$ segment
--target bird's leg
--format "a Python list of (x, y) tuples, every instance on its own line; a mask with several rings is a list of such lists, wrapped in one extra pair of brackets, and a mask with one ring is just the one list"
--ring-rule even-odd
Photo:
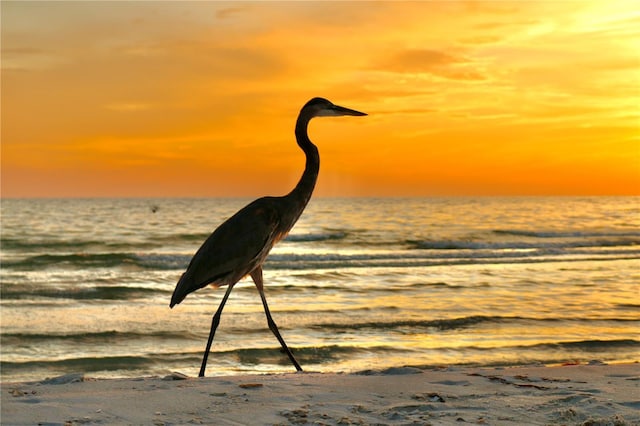
[(262, 271), (260, 266), (250, 273), (261, 297), (267, 319), (269, 328), (273, 333), (281, 345), (283, 349), (295, 367), (297, 371), (302, 371), (302, 369), (287, 346), (284, 340), (280, 334), (276, 324), (273, 320), (270, 313), (264, 292), (263, 286)]
[(202, 363), (201, 368), (199, 373), (199, 377), (204, 377), (207, 361), (208, 357), (215, 333), (220, 321), (221, 313), (226, 302), (231, 292), (233, 285), (229, 285), (221, 302), (217, 310), (212, 319), (211, 328), (207, 344), (204, 354)]

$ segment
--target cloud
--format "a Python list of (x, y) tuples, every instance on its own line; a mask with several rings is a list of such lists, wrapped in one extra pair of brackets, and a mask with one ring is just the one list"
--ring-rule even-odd
[(377, 69), (398, 73), (422, 73), (429, 74), (453, 80), (483, 80), (487, 77), (473, 67), (472, 61), (468, 58), (439, 50), (425, 49), (407, 49), (398, 52), (386, 60), (381, 61)]
[(133, 112), (147, 110), (153, 108), (153, 106), (149, 104), (143, 103), (127, 102), (129, 103), (114, 103), (105, 105), (106, 109), (115, 111), (124, 112)]
[(227, 19), (234, 16), (242, 13), (246, 11), (248, 9), (245, 7), (228, 7), (230, 8), (226, 8), (218, 10), (215, 14), (216, 18), (221, 19)]
[(10, 54), (17, 55), (27, 55), (40, 54), (44, 53), (43, 49), (31, 47), (23, 47), (9, 48), (3, 47), (1, 51), (2, 55)]
[(17, 46), (15, 47), (3, 47), (1, 53), (1, 58), (2, 70), (6, 71), (10, 70), (15, 71), (20, 70), (24, 71), (35, 70), (40, 70), (52, 67), (60, 63), (60, 58), (55, 55), (52, 50), (44, 49), (36, 47)]
[(396, 53), (388, 62), (384, 68), (401, 72), (428, 72), (441, 67), (465, 61), (460, 58), (458, 58), (448, 53), (434, 50), (424, 49), (409, 49)]
[(496, 44), (503, 40), (503, 37), (496, 36), (490, 35), (479, 35), (477, 36), (466, 37), (458, 39), (458, 42), (462, 44), (475, 45)]

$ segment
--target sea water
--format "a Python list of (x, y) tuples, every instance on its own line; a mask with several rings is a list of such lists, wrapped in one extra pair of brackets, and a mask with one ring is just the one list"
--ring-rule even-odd
[[(640, 199), (636, 197), (520, 198), (314, 198), (289, 236), (273, 249), (264, 267), (265, 292), (276, 324), (303, 368), (308, 371), (347, 372), (403, 366), (551, 364), (569, 362), (619, 362), (640, 360)], [(213, 315), (225, 290), (206, 287), (188, 296), (179, 306), (169, 309), (172, 290), (197, 249), (215, 227), (251, 200), (241, 199), (95, 199), (25, 200), (4, 199), (1, 203), (1, 381), (34, 380), (80, 371), (94, 377), (126, 377), (167, 374), (173, 371), (197, 375)], [(268, 328), (259, 295), (249, 278), (236, 285), (223, 312), (208, 364), (207, 375), (295, 371)]]

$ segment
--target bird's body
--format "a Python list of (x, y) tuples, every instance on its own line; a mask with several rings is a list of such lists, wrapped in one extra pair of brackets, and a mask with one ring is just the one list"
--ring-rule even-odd
[[(272, 247), (285, 236), (296, 220), (287, 217), (285, 208), (287, 204), (282, 198), (274, 197), (264, 197), (254, 201), (239, 211), (218, 227), (207, 239), (196, 253), (186, 271), (179, 281), (172, 298), (171, 307), (179, 303), (191, 292), (208, 285), (218, 286), (233, 285), (263, 263)], [(210, 262), (199, 261), (199, 259), (210, 259)]]
[(220, 317), (221, 312), (234, 285), (245, 276), (251, 276), (259, 291), (268, 321), (269, 327), (279, 341), (297, 370), (302, 370), (280, 335), (276, 325), (272, 320), (263, 290), (262, 266), (273, 246), (287, 235), (302, 213), (311, 197), (319, 171), (319, 156), (317, 148), (309, 139), (307, 133), (308, 122), (316, 116), (367, 115), (360, 112), (337, 106), (323, 98), (314, 98), (303, 107), (297, 120), (295, 132), (298, 144), (306, 155), (306, 164), (304, 172), (296, 187), (287, 195), (280, 197), (265, 197), (257, 199), (243, 208), (219, 226), (207, 239), (193, 257), (189, 265), (177, 284), (170, 303), (170, 308), (180, 303), (190, 293), (208, 285), (216, 287), (228, 286), (226, 293), (212, 321), (212, 325), (199, 376), (204, 376), (207, 358)]

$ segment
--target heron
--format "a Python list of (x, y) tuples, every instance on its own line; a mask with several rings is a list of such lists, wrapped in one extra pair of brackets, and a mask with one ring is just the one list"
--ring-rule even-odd
[(318, 149), (310, 140), (308, 134), (308, 123), (315, 117), (342, 116), (364, 116), (368, 114), (336, 105), (326, 99), (317, 97), (307, 102), (302, 108), (296, 121), (295, 132), (297, 143), (304, 153), (306, 158), (305, 169), (295, 188), (286, 195), (278, 197), (269, 196), (260, 198), (247, 205), (225, 221), (207, 238), (192, 258), (186, 270), (181, 276), (173, 293), (170, 304), (171, 308), (183, 301), (187, 295), (209, 285), (215, 288), (227, 286), (226, 291), (212, 319), (210, 331), (198, 377), (204, 377), (207, 361), (216, 330), (219, 324), (222, 311), (235, 284), (245, 277), (250, 276), (258, 290), (266, 316), (268, 327), (275, 336), (291, 362), (299, 373), (302, 369), (282, 337), (271, 315), (264, 292), (263, 265), (272, 247), (287, 235), (303, 212), (311, 197), (318, 177), (320, 160)]

